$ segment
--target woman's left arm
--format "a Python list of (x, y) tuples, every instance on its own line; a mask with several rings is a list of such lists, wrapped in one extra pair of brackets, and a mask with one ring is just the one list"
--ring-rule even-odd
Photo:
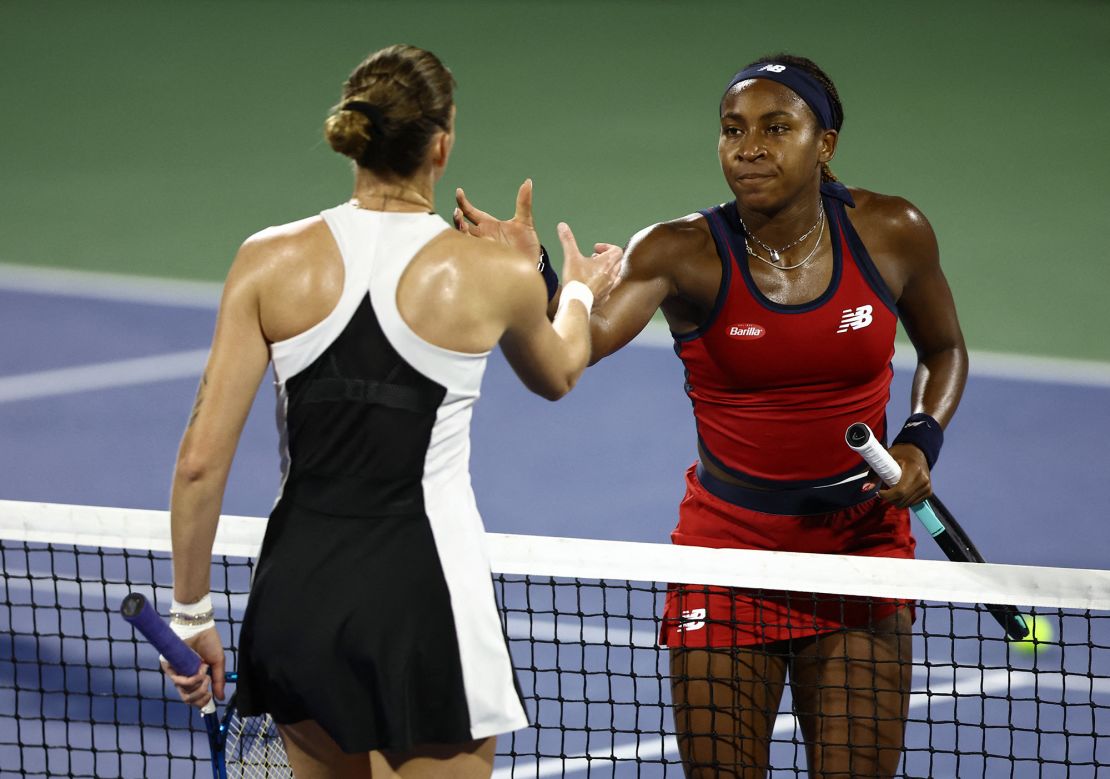
[[(897, 206), (888, 223), (891, 229), (890, 257), (897, 257), (897, 274), (900, 285), (897, 296), (899, 317), (917, 353), (917, 366), (911, 391), (911, 414), (931, 417), (940, 429), (945, 428), (957, 409), (968, 374), (968, 357), (952, 294), (940, 264), (937, 240), (930, 224), (921, 212), (904, 200), (893, 199)], [(891, 453), (903, 468), (903, 478), (897, 487), (882, 492), (883, 498), (900, 506), (913, 505), (931, 495), (930, 463), (920, 445), (896, 442), (891, 448)], [(907, 422), (906, 436), (912, 438), (933, 424), (929, 419), (911, 417)], [(934, 443), (941, 430), (929, 430), (929, 436), (917, 439)], [(896, 439), (899, 428), (891, 427), (891, 438)]]
[(248, 247), (244, 245), (233, 264), (224, 287), (210, 353), (179, 450), (174, 474), (171, 499), (171, 518), (175, 600), (192, 603), (209, 592), (211, 550), (227, 478), (240, 435), (269, 360), (269, 349), (260, 327), (257, 285)]

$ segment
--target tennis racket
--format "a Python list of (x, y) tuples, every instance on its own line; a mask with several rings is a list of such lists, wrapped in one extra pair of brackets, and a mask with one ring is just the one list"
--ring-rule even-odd
[[(233, 694), (221, 721), (217, 713), (214, 697), (202, 710), (211, 757), (213, 779), (286, 779), (293, 777), (281, 739), (271, 718), (267, 715), (243, 718), (239, 716)], [(180, 639), (141, 594), (131, 593), (124, 598), (120, 609), (121, 615), (153, 645), (179, 673), (192, 676), (196, 673), (202, 662), (200, 656)], [(226, 681), (235, 682), (238, 674), (227, 673)]]
[[(910, 507), (912, 511), (950, 561), (980, 563), (986, 561), (963, 529), (935, 494), (928, 499)], [(893, 486), (897, 484), (902, 475), (900, 466), (876, 438), (866, 423), (855, 423), (848, 428), (845, 438), (849, 447), (861, 455), (866, 462), (887, 485)], [(1029, 633), (1029, 628), (1025, 619), (1015, 606), (984, 604), (986, 608), (1012, 640), (1023, 640)]]

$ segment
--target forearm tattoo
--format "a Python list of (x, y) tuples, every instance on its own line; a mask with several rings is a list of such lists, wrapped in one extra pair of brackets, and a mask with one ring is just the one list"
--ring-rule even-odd
[(195, 422), (198, 416), (204, 397), (205, 390), (208, 382), (206, 371), (202, 376), (196, 395), (190, 418), (187, 427), (191, 427)]

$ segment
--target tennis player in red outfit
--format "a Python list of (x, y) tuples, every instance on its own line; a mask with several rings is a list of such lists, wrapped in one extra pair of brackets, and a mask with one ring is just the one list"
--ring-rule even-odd
[[(644, 229), (628, 245), (620, 285), (591, 319), (594, 362), (624, 346), (662, 310), (686, 369), (701, 457), (686, 473), (687, 490), (671, 540), (678, 544), (825, 553), (913, 557), (907, 507), (931, 494), (930, 471), (966, 381), (967, 355), (950, 290), (940, 267), (936, 237), (924, 215), (905, 199), (841, 185), (830, 170), (844, 113), (834, 84), (812, 60), (779, 54), (752, 63), (732, 78), (721, 100), (719, 158), (734, 201)], [(912, 606), (907, 603), (671, 586), (660, 641), (671, 650), (673, 698), (680, 750), (689, 777), (761, 777), (767, 774), (772, 730), (787, 680), (804, 736), (812, 777), (893, 776), (901, 756), (910, 682)], [(884, 439), (896, 324), (900, 319), (918, 354), (909, 418), (889, 449), (904, 471), (897, 487), (878, 491), (875, 478), (843, 441), (850, 423), (864, 420)], [(460, 229), (539, 252), (531, 217), (531, 184), (525, 182), (512, 220), (498, 221), (458, 194)]]

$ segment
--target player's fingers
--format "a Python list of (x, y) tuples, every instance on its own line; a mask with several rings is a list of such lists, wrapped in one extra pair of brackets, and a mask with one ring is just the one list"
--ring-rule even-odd
[(224, 660), (221, 656), (219, 659), (213, 662), (211, 672), (211, 680), (213, 693), (218, 700), (224, 700), (225, 674), (225, 664)]
[(882, 482), (873, 469), (869, 469), (862, 480), (860, 488), (861, 492), (869, 492), (877, 488), (883, 486)]
[(567, 260), (582, 258), (572, 231), (568, 224), (564, 222), (560, 222), (557, 226), (557, 233), (564, 252), (564, 259)]
[(514, 219), (530, 226), (533, 224), (533, 182), (529, 177), (522, 184), (518, 191), (515, 210)]
[(906, 461), (903, 467), (903, 478), (898, 485), (902, 490), (899, 502), (899, 507), (910, 507), (925, 500), (932, 495), (931, 475), (926, 465), (910, 461)]
[(183, 702), (193, 706), (202, 707), (212, 698), (211, 691), (207, 683), (202, 688), (188, 692), (178, 689), (179, 694)]
[(608, 269), (619, 269), (623, 258), (623, 249), (617, 246), (609, 245), (604, 251), (600, 252), (597, 256), (598, 261), (604, 263)]
[(915, 487), (901, 480), (897, 486), (880, 490), (878, 494), (880, 498), (899, 508), (909, 508), (927, 498), (930, 493), (927, 489), (923, 490), (919, 485)]
[(456, 202), (464, 217), (472, 223), (476, 224), (483, 220), (495, 220), (491, 215), (475, 207), (467, 198), (462, 188), (457, 188), (456, 193)]
[(166, 671), (167, 675), (174, 684), (179, 696), (182, 701), (191, 705), (203, 706), (206, 701), (211, 697), (209, 691), (209, 679), (205, 671), (208, 666), (203, 666), (200, 672), (193, 676), (183, 676), (174, 672), (165, 662), (163, 666)]
[(899, 506), (899, 502), (901, 498), (901, 491), (896, 487), (888, 487), (879, 490), (877, 494), (880, 499), (895, 506)]
[(456, 207), (453, 213), (453, 219), (456, 229), (460, 232), (467, 235), (471, 235), (471, 226), (464, 217), (461, 210)]
[(899, 508), (905, 508), (909, 505), (908, 501), (910, 484), (903, 478), (898, 485), (892, 486), (885, 486), (879, 490), (878, 495), (881, 499)]
[(192, 677), (170, 676), (171, 680), (182, 694), (193, 694), (205, 689), (209, 680), (207, 675), (199, 675)]
[(161, 659), (161, 667), (169, 679), (176, 685), (180, 686), (185, 685), (190, 686), (194, 686), (207, 677), (208, 666), (202, 663), (198, 669), (197, 673), (190, 676), (180, 673), (164, 659)]
[(620, 247), (611, 246), (603, 252), (594, 256), (594, 261), (600, 265), (604, 273), (604, 284), (600, 291), (600, 296), (595, 297), (595, 306), (604, 303), (619, 281), (623, 251)]
[(623, 264), (622, 259), (618, 258), (616, 262), (614, 262), (609, 272), (609, 276), (614, 287), (620, 281)]
[(926, 500), (931, 496), (932, 492), (930, 487), (926, 486), (924, 487), (920, 487), (908, 494), (905, 498), (905, 506), (910, 507), (918, 504)]
[(623, 250), (615, 246), (610, 247), (601, 252), (594, 255), (592, 259), (597, 265), (601, 272), (608, 278), (615, 278), (619, 273), (622, 258), (623, 254)]

